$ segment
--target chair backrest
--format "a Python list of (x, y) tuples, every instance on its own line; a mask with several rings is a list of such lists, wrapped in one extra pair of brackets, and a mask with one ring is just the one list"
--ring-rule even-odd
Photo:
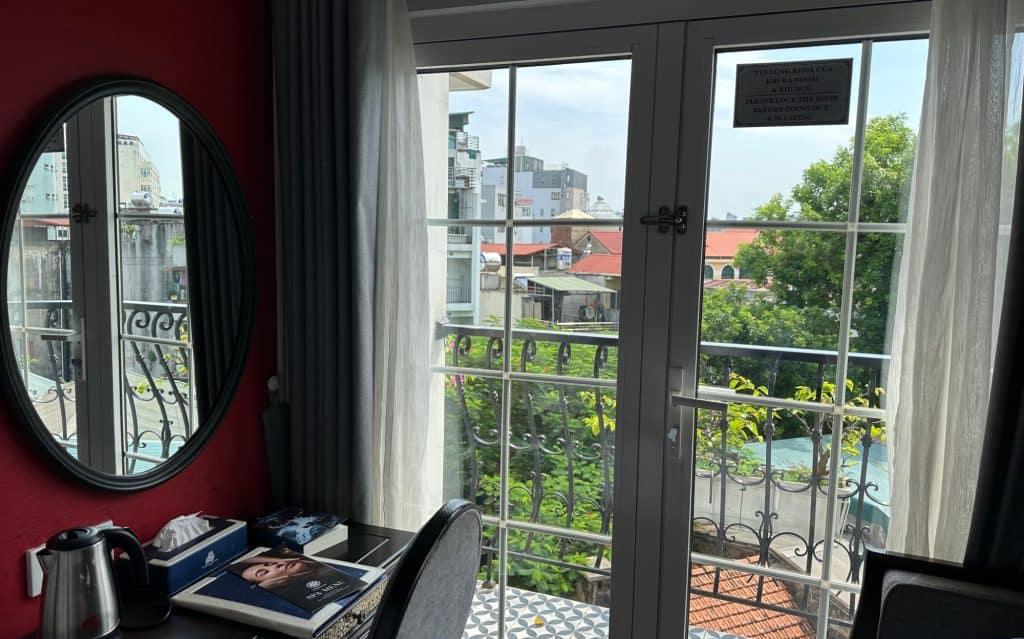
[(1024, 585), (1009, 576), (967, 568), (961, 565), (890, 553), (868, 550), (865, 565), (865, 577), (851, 639), (916, 639), (920, 637), (970, 637), (974, 639), (1008, 639), (1024, 636)]
[(480, 515), (470, 502), (454, 499), (441, 508), (421, 529), (410, 545), (390, 581), (375, 619), (371, 639), (461, 639), (473, 600), (480, 560), (482, 525)]

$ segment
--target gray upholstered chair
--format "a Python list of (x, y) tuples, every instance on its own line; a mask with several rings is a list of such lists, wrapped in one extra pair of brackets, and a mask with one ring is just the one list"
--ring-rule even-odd
[(869, 550), (867, 554), (863, 587), (851, 639), (922, 639), (926, 638), (983, 639), (1007, 639), (1024, 637), (1024, 583), (1008, 575), (995, 575), (967, 568), (961, 565)]
[(458, 639), (462, 637), (473, 600), (480, 560), (482, 525), (480, 515), (470, 502), (454, 499), (441, 508), (422, 528), (412, 542), (391, 578), (375, 619), (369, 639)]

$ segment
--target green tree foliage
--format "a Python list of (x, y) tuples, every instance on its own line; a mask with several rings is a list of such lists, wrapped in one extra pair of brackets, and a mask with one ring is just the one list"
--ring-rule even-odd
[[(781, 230), (766, 230), (753, 243), (740, 247), (735, 263), (758, 283), (769, 288), (779, 308), (798, 309), (810, 334), (806, 339), (816, 346), (832, 349), (836, 348), (846, 234), (838, 233)], [(872, 118), (866, 127), (860, 217), (863, 222), (899, 222), (912, 170), (916, 137), (903, 114)], [(882, 233), (865, 233), (858, 237), (854, 288), (851, 351), (881, 354), (884, 348), (894, 261), (898, 248), (896, 235)], [(789, 198), (777, 193), (754, 211), (753, 219), (770, 220), (845, 222), (848, 217), (854, 151), (852, 143), (837, 149), (832, 159), (815, 161), (804, 171), (802, 182), (793, 187)]]

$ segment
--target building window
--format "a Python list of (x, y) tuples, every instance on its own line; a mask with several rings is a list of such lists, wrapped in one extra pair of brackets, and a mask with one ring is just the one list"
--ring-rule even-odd
[(722, 268), (721, 275), (721, 279), (734, 279), (735, 273), (734, 269), (732, 265), (727, 265)]

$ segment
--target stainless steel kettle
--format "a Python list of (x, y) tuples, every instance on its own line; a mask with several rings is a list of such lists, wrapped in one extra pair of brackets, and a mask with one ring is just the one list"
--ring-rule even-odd
[(119, 625), (118, 599), (114, 578), (111, 553), (112, 548), (120, 548), (126, 551), (133, 568), (137, 585), (148, 584), (148, 568), (141, 544), (136, 536), (125, 528), (102, 529), (83, 527), (62, 531), (49, 539), (44, 550), (37, 555), (44, 574), (41, 639), (99, 639), (113, 636)]

